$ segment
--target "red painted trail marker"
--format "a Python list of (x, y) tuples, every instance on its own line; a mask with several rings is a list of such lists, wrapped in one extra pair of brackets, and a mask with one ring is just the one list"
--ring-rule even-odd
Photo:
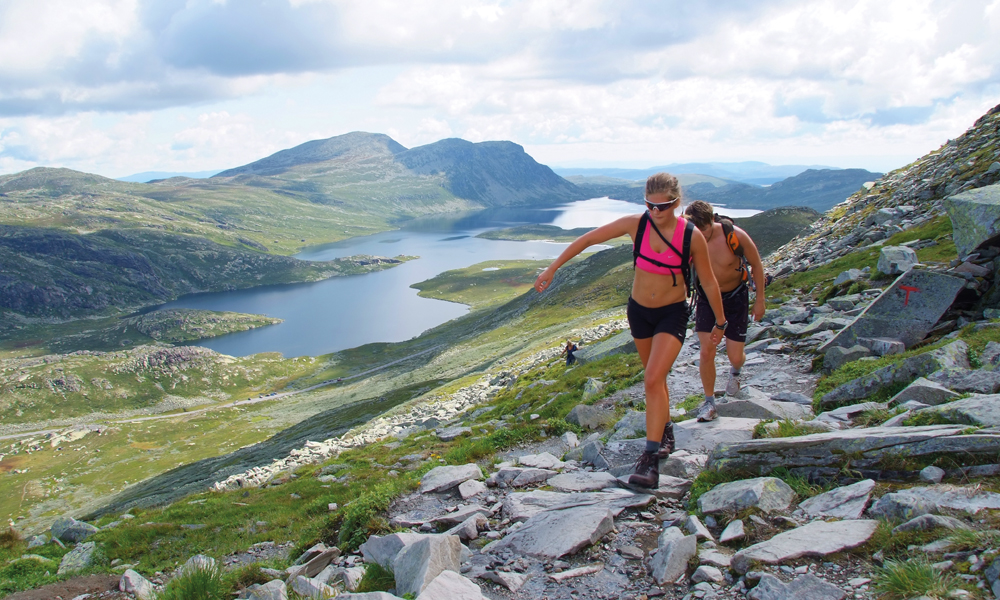
[(904, 290), (906, 294), (904, 301), (904, 307), (908, 305), (908, 302), (911, 292), (918, 292), (922, 291), (918, 288), (913, 286), (900, 285), (899, 289)]

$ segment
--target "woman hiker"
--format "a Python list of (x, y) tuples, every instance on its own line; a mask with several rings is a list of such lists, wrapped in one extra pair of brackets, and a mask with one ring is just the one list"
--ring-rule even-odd
[[(674, 450), (673, 428), (670, 420), (667, 376), (684, 343), (689, 316), (687, 275), (692, 261), (699, 274), (699, 281), (716, 316), (723, 316), (722, 300), (709, 258), (705, 237), (688, 221), (675, 215), (681, 199), (680, 188), (676, 178), (666, 173), (658, 173), (647, 180), (645, 194), (647, 212), (624, 217), (584, 234), (569, 245), (537, 278), (534, 288), (540, 293), (549, 288), (557, 269), (586, 248), (627, 234), (632, 238), (635, 270), (632, 292), (628, 302), (627, 313), (630, 329), (643, 365), (646, 400), (646, 445), (629, 480), (630, 484), (651, 488), (659, 487), (658, 462)], [(727, 323), (717, 318), (711, 336), (711, 343), (718, 344)]]

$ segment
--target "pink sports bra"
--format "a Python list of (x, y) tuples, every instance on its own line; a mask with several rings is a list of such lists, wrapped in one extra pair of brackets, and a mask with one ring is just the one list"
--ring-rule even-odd
[[(681, 267), (682, 257), (669, 246), (661, 253), (653, 252), (650, 243), (651, 233), (657, 233), (651, 220), (648, 229), (642, 237), (639, 253), (636, 263), (636, 267), (650, 273), (675, 276), (682, 273)], [(675, 248), (681, 248), (683, 244), (683, 238), (687, 220), (679, 217), (670, 244)], [(677, 267), (667, 267), (657, 265), (649, 261), (646, 257), (667, 265), (677, 264)]]

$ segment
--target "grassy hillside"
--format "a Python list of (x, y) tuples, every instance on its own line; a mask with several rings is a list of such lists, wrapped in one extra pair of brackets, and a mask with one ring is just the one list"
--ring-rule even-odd
[(688, 199), (701, 200), (730, 208), (753, 209), (767, 209), (782, 206), (804, 206), (820, 211), (826, 211), (856, 192), (865, 183), (878, 179), (883, 174), (870, 172), (863, 169), (810, 169), (766, 187), (737, 183), (723, 187), (717, 187), (706, 184), (698, 184), (687, 187), (686, 191)]
[[(814, 209), (803, 207), (780, 207), (765, 211), (751, 217), (734, 219), (735, 224), (746, 231), (754, 241), (762, 257), (766, 256), (786, 243), (799, 234), (810, 230), (810, 226), (822, 215)], [(719, 211), (724, 214), (725, 208)]]
[(533, 285), (538, 273), (548, 265), (550, 261), (537, 261), (520, 260), (516, 261), (488, 261), (470, 266), (466, 268), (446, 271), (432, 278), (409, 286), (420, 290), (419, 296), (466, 304), (477, 310), (504, 303), (529, 290)]

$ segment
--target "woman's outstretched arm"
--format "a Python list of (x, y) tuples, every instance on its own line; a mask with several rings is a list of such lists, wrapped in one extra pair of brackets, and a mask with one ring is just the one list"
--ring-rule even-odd
[[(715, 324), (725, 323), (724, 309), (720, 289), (709, 258), (707, 244), (701, 231), (695, 228), (691, 240), (691, 253), (698, 276), (698, 280), (715, 315)], [(723, 330), (713, 326), (710, 336), (713, 343), (717, 344), (721, 341)]]
[(534, 288), (539, 292), (545, 291), (551, 284), (556, 270), (591, 245), (599, 244), (624, 235), (633, 236), (641, 215), (629, 215), (586, 233), (575, 240), (537, 277)]

